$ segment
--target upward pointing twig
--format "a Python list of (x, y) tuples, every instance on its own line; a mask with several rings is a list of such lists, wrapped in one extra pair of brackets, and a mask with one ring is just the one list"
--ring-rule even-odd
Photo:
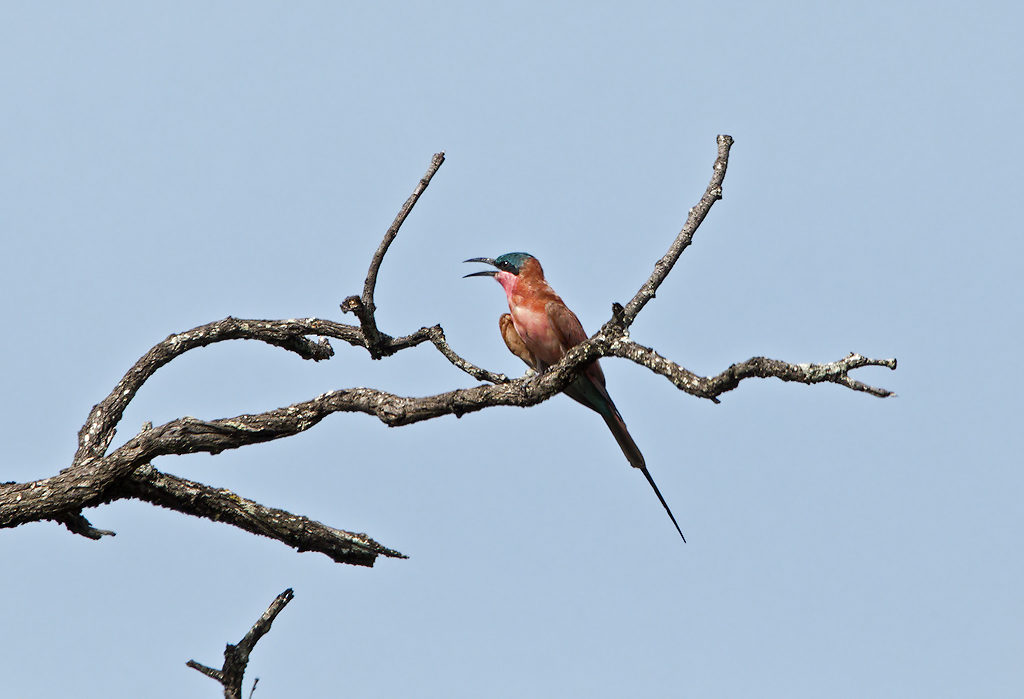
[(377, 276), (380, 266), (389, 247), (397, 235), (402, 225), (429, 184), (432, 178), (444, 161), (445, 155), (443, 151), (433, 155), (431, 163), (426, 172), (417, 185), (413, 192), (403, 205), (386, 233), (372, 259), (364, 285), (362, 297), (363, 303), (371, 313), (375, 310), (374, 301), (374, 294)]
[(682, 253), (691, 243), (694, 235), (715, 202), (722, 198), (722, 187), (727, 168), (730, 151), (735, 139), (728, 135), (719, 135), (717, 139), (718, 153), (713, 166), (713, 175), (699, 203), (690, 209), (686, 222), (664, 256), (657, 261), (653, 273), (623, 310), (620, 319), (625, 327), (629, 327), (639, 312), (655, 295), (658, 288), (667, 276)]
[(224, 688), (225, 699), (241, 699), (243, 675), (249, 660), (249, 656), (255, 645), (270, 629), (275, 618), (294, 597), (293, 590), (290, 588), (280, 593), (237, 645), (227, 644), (224, 653), (225, 661), (220, 671), (201, 664), (193, 660), (186, 662), (188, 666), (221, 683)]
[(354, 313), (359, 320), (372, 357), (376, 359), (380, 358), (379, 346), (385, 341), (376, 325), (374, 295), (378, 272), (384, 257), (404, 222), (444, 161), (445, 157), (444, 151), (434, 154), (430, 165), (410, 196), (403, 205), (382, 240), (371, 261), (361, 297), (352, 296), (345, 299), (341, 307), (343, 311)]

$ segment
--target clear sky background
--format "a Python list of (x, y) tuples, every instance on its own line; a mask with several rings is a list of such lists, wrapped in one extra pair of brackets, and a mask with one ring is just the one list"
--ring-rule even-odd
[[(691, 543), (683, 545), (642, 477), (629, 467), (599, 418), (561, 395), (533, 409), (502, 408), (393, 430), (364, 415), (335, 415), (302, 436), (228, 453), (158, 459), (156, 467), (373, 537), (412, 556), (359, 569), (213, 523), (126, 501), (85, 513), (118, 536), (94, 543), (47, 522), (0, 532), (2, 697), (216, 697), (220, 688), (184, 664), (187, 659), (216, 665), (278, 592), (293, 586), (296, 597), (254, 652), (246, 685), (260, 677), (255, 697), (906, 697), (1021, 696), (1024, 686), (1021, 380), (1021, 11), (1016, 3), (590, 3), (177, 3), (161, 6), (111, 3), (6, 3), (0, 18), (0, 311), (4, 320), (0, 350), (0, 481), (43, 478), (68, 465), (85, 415), (144, 351), (168, 334), (224, 317), (341, 317), (337, 303), (360, 290), (372, 250), (438, 149), (448, 158), (391, 250), (378, 281), (379, 324), (393, 335), (441, 322), (454, 349), (481, 366), (518, 375), (523, 367), (503, 346), (495, 323), (506, 302), (492, 281), (463, 278), (462, 259), (524, 249), (538, 256), (555, 288), (592, 332), (641, 285), (707, 185), (719, 132), (736, 137), (724, 194), (673, 273), (633, 327), (632, 337), (704, 375), (759, 354), (797, 362), (835, 361), (849, 352), (900, 359), (898, 371), (864, 370), (856, 377), (898, 392), (887, 401), (837, 387), (750, 380), (713, 406), (624, 360), (604, 360), (610, 390)], [(149, 420), (223, 417), (284, 406), (331, 389), (366, 385), (417, 396), (475, 384), (427, 346), (378, 362), (338, 342), (333, 360), (316, 364), (264, 344), (234, 342), (190, 353), (158, 372), (126, 413), (115, 446)]]

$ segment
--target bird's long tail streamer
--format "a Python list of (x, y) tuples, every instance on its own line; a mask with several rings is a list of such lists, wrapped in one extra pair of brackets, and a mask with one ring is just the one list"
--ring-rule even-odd
[(640, 470), (648, 481), (680, 535), (685, 544), (686, 540), (676, 519), (647, 468), (643, 455), (629, 433), (623, 420), (613, 405), (610, 412), (602, 415), (605, 421), (624, 454), (632, 466)]

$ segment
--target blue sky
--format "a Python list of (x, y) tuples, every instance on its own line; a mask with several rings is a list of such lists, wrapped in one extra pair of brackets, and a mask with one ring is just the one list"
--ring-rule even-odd
[[(835, 387), (748, 381), (716, 405), (680, 394), (666, 381), (626, 361), (604, 360), (609, 389), (690, 541), (684, 546), (641, 476), (630, 469), (598, 417), (561, 396), (529, 410), (505, 408), (393, 430), (360, 415), (335, 416), (299, 437), (225, 454), (158, 459), (156, 467), (373, 537), (412, 556), (360, 570), (203, 520), (123, 501), (86, 514), (118, 537), (91, 543), (48, 522), (0, 532), (5, 610), (0, 656), (5, 697), (216, 697), (218, 687), (183, 664), (190, 658), (214, 665), (279, 591), (291, 586), (297, 595), (253, 654), (249, 677), (261, 677), (256, 696), (394, 697), (1017, 696), (1024, 681), (1020, 405), (1021, 283), (1021, 9), (1008, 3), (650, 3), (390, 4), (181, 3), (157, 8), (117, 3), (7, 6), (0, 24), (0, 291), (3, 319), (0, 481), (51, 476), (69, 463), (80, 423), (134, 361), (165, 335), (224, 317), (339, 317), (338, 302), (360, 290), (371, 253), (436, 150), (448, 158), (392, 248), (378, 279), (378, 322), (394, 335), (439, 322), (460, 354), (495, 371), (521, 372), (496, 332), (504, 301), (498, 285), (463, 278), (463, 259), (525, 249), (540, 258), (552, 284), (592, 332), (641, 285), (707, 184), (718, 132), (736, 137), (724, 194), (678, 266), (632, 328), (632, 338), (705, 375), (757, 354), (798, 362), (834, 361), (851, 351), (899, 359), (899, 371), (863, 370), (857, 377), (899, 393), (887, 401)], [(222, 417), (287, 405), (331, 389), (365, 385), (416, 396), (474, 384), (426, 346), (380, 362), (337, 342), (333, 360), (313, 365), (270, 346), (228, 343), (188, 354), (157, 373), (127, 411), (115, 445), (148, 420)]]

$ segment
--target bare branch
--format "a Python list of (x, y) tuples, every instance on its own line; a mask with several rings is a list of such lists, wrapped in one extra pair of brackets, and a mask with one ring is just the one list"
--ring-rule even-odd
[[(439, 324), (429, 327), (424, 327), (406, 336), (394, 338), (382, 332), (378, 332), (379, 342), (374, 351), (378, 354), (378, 358), (390, 356), (402, 350), (417, 346), (427, 341), (431, 342), (445, 358), (457, 368), (475, 378), (495, 383), (503, 383), (511, 380), (506, 375), (489, 371), (473, 364), (459, 355), (448, 345), (443, 330)], [(347, 298), (342, 308), (347, 304), (351, 307), (362, 304), (358, 297), (353, 296)], [(365, 343), (355, 343), (365, 347)]]
[(879, 397), (890, 397), (895, 395), (892, 391), (871, 386), (850, 378), (848, 372), (865, 366), (880, 366), (895, 370), (897, 365), (897, 359), (872, 359), (853, 353), (840, 360), (825, 364), (793, 364), (763, 357), (755, 357), (733, 365), (713, 378), (701, 377), (662, 356), (652, 349), (630, 341), (619, 340), (609, 343), (605, 355), (628, 359), (666, 377), (678, 388), (691, 395), (709, 399), (716, 403), (720, 402), (718, 396), (737, 387), (744, 378), (777, 378), (783, 381), (810, 384), (829, 382), (838, 384)]
[(439, 324), (428, 328), (423, 328), (408, 336), (391, 340), (388, 346), (389, 353), (396, 352), (408, 346), (419, 344), (428, 338), (442, 355), (457, 368), (476, 379), (493, 383), (506, 383), (512, 380), (503, 373), (496, 373), (479, 367), (466, 360), (451, 349), (446, 340), (444, 332)]
[(364, 285), (362, 299), (371, 316), (375, 312), (374, 295), (377, 276), (385, 254), (397, 235), (404, 222), (444, 161), (445, 157), (444, 151), (434, 154), (430, 165), (410, 196), (403, 205), (383, 239), (372, 259)]
[(278, 540), (300, 551), (314, 551), (324, 554), (336, 562), (372, 567), (378, 555), (395, 558), (407, 558), (403, 554), (381, 545), (365, 534), (343, 531), (299, 515), (268, 507), (241, 497), (229, 490), (217, 488), (160, 472), (149, 464), (144, 464), (116, 485), (110, 492), (109, 500), (133, 498), (189, 515), (226, 523), (252, 533)]
[(744, 379), (754, 377), (762, 378), (773, 377), (786, 381), (813, 384), (827, 382), (836, 383), (878, 397), (893, 397), (895, 393), (886, 389), (873, 387), (850, 378), (848, 372), (855, 369), (868, 366), (879, 366), (895, 370), (897, 366), (897, 359), (872, 359), (852, 352), (846, 358), (825, 364), (791, 364), (778, 360), (761, 357), (755, 357), (739, 364), (735, 364), (720, 374), (707, 380), (709, 394), (718, 395), (734, 388)]
[(223, 685), (225, 699), (241, 699), (243, 677), (250, 655), (256, 644), (270, 629), (275, 618), (294, 597), (293, 591), (290, 587), (280, 594), (275, 599), (237, 645), (227, 644), (224, 653), (224, 663), (221, 670), (216, 670), (192, 660), (187, 661), (186, 665), (217, 681)]
[(621, 321), (628, 327), (648, 301), (654, 298), (656, 291), (674, 266), (682, 253), (691, 243), (694, 235), (716, 201), (722, 199), (722, 187), (727, 168), (730, 151), (734, 141), (730, 135), (719, 135), (717, 139), (718, 153), (713, 166), (713, 173), (707, 189), (698, 204), (690, 209), (685, 224), (663, 257), (658, 260), (652, 274), (629, 303), (624, 308)]
[(443, 151), (434, 155), (430, 165), (410, 196), (403, 205), (381, 242), (371, 261), (361, 297), (349, 296), (341, 305), (342, 311), (354, 313), (358, 318), (372, 358), (379, 359), (384, 355), (379, 352), (379, 347), (391, 338), (385, 338), (379, 331), (376, 325), (374, 295), (378, 273), (384, 257), (406, 219), (444, 161), (445, 155)]
[(363, 337), (358, 328), (337, 323), (314, 319), (276, 321), (227, 318), (180, 333), (173, 334), (153, 347), (134, 364), (105, 399), (93, 407), (85, 423), (79, 432), (79, 446), (72, 463), (79, 464), (88, 458), (98, 458), (104, 454), (115, 434), (115, 428), (125, 409), (145, 382), (160, 368), (187, 351), (222, 341), (238, 339), (253, 339), (277, 346), (296, 353), (303, 358), (318, 361), (331, 357), (334, 351), (326, 340), (315, 343), (304, 337), (311, 334), (337, 338), (355, 345), (364, 345)]

